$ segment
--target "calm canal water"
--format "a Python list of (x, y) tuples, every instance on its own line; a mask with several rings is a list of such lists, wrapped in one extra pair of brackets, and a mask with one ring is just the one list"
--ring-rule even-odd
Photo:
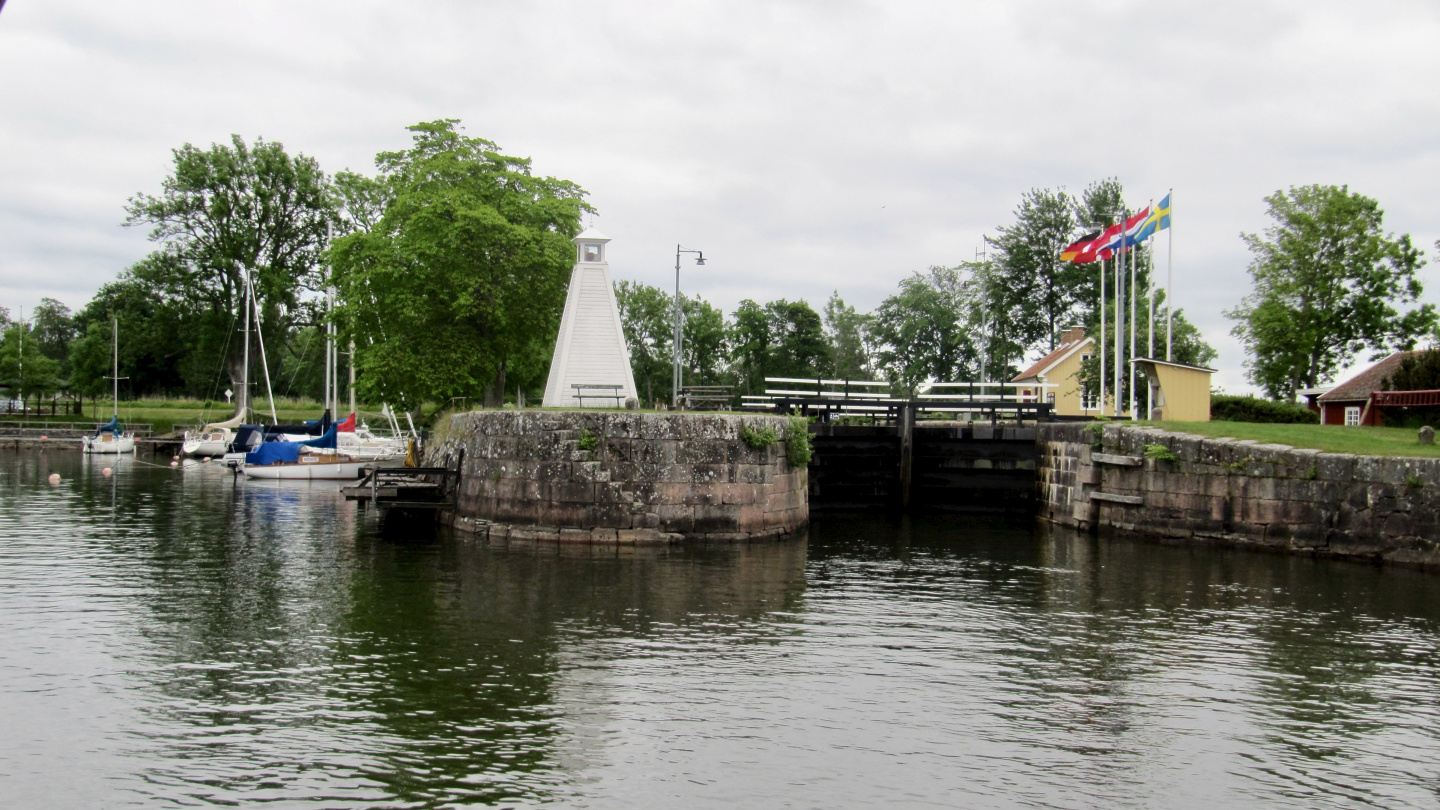
[(7, 808), (230, 805), (419, 807), (556, 804), (571, 807), (1434, 807), (1440, 803), (1440, 576), (1264, 555), (1097, 540), (1060, 530), (959, 520), (818, 521), (805, 542), (669, 550), (485, 547), (455, 536), (385, 537), (330, 486), (238, 483), (216, 465), (171, 470), (124, 458), (112, 479), (76, 453), (0, 454), (0, 787)]

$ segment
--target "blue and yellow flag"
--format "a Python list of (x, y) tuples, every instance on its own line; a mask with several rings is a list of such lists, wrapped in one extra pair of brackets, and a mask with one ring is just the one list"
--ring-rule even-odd
[(1137, 244), (1152, 236), (1159, 231), (1170, 227), (1170, 196), (1168, 193), (1158, 205), (1154, 206), (1146, 220), (1127, 240), (1127, 244)]

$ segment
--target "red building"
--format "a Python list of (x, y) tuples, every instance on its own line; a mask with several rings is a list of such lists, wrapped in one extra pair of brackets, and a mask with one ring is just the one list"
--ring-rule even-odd
[(1410, 395), (1402, 399), (1414, 399), (1416, 394), (1432, 394), (1437, 392), (1382, 392), (1382, 383), (1397, 370), (1402, 360), (1417, 352), (1396, 352), (1319, 396), (1313, 401), (1319, 406), (1320, 423), (1326, 425), (1357, 425), (1378, 426), (1383, 424), (1381, 408), (1394, 405), (1426, 404), (1430, 403), (1390, 402), (1398, 394)]

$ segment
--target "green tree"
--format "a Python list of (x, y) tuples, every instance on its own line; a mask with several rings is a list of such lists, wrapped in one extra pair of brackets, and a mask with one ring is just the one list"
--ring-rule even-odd
[(766, 388), (765, 377), (820, 378), (830, 364), (830, 349), (821, 317), (807, 302), (778, 299), (763, 306), (747, 298), (737, 308), (728, 329), (731, 370), (742, 393), (761, 394)]
[(928, 381), (955, 381), (967, 378), (976, 370), (976, 352), (967, 323), (966, 288), (958, 268), (933, 267), (927, 275), (917, 273), (901, 281), (899, 292), (883, 301), (873, 314), (870, 336), (876, 348), (876, 361), (899, 396), (914, 397), (921, 382)]
[(57, 391), (61, 383), (59, 362), (48, 357), (43, 353), (42, 346), (29, 323), (11, 323), (0, 338), (0, 380), (10, 391), (11, 395), (25, 403), (32, 399), (39, 400)]
[(615, 283), (615, 292), (638, 392), (648, 407), (658, 398), (670, 402), (673, 371), (673, 300), (666, 292), (655, 286), (626, 280)]
[(1272, 223), (1262, 234), (1241, 234), (1254, 257), (1249, 268), (1254, 288), (1239, 306), (1225, 314), (1237, 322), (1232, 332), (1244, 343), (1251, 357), (1247, 364), (1248, 378), (1274, 398), (1294, 401), (1299, 389), (1325, 383), (1364, 349), (1379, 355), (1394, 349), (1407, 349), (1436, 325), (1435, 307), (1426, 303), (1402, 312), (1401, 307), (1416, 302), (1423, 288), (1415, 273), (1425, 263), (1407, 235), (1396, 237), (1383, 231), (1383, 213), (1376, 201), (1340, 186), (1308, 185), (1277, 192), (1266, 198)]
[(727, 378), (728, 355), (727, 350), (727, 326), (723, 311), (701, 298), (682, 294), (683, 332), (682, 362), (685, 370), (684, 382), (688, 385), (710, 385), (723, 384)]
[(251, 273), (260, 311), (259, 331), (272, 349), (289, 336), (303, 291), (319, 289), (322, 279), (318, 263), (332, 217), (333, 202), (326, 178), (314, 159), (301, 155), (290, 156), (281, 144), (258, 139), (251, 145), (235, 134), (229, 144), (214, 144), (206, 151), (187, 144), (173, 151), (174, 169), (157, 195), (137, 194), (127, 204), (127, 226), (151, 226), (150, 239), (162, 244), (161, 250), (132, 270), (131, 279), (150, 285), (153, 294), (191, 315), (187, 331), (173, 334), (176, 345), (203, 346), (206, 352), (223, 352), (229, 378), (240, 412), (249, 407), (249, 391), (242, 383), (243, 340), (230, 340), (230, 332), (243, 317), (244, 274)]
[(329, 258), (340, 302), (334, 314), (344, 338), (355, 337), (358, 390), (368, 399), (383, 400), (414, 408), (424, 401), (444, 402), (456, 396), (503, 395), (508, 379), (533, 390), (542, 388), (576, 251), (570, 240), (579, 232), (582, 213), (592, 210), (584, 201), (584, 191), (571, 182), (532, 175), (529, 159), (503, 155), (494, 143), (462, 134), (457, 120), (441, 120), (414, 125), (411, 149), (377, 155), (381, 184), (392, 196), (370, 231), (355, 231), (336, 240)]
[(1060, 331), (1068, 322), (1082, 299), (1080, 287), (1084, 276), (1074, 265), (1060, 261), (1060, 254), (1078, 232), (1075, 214), (1076, 200), (1064, 191), (1034, 189), (1024, 194), (1015, 212), (1015, 224), (998, 228), (996, 237), (987, 240), (993, 248), (1000, 286), (994, 292), (1005, 296), (1005, 304), (997, 314), (1015, 318), (1016, 322), (1005, 327), (1026, 350), (1043, 346), (1053, 351)]
[(866, 340), (872, 318), (867, 314), (860, 313), (852, 306), (846, 304), (839, 296), (838, 291), (834, 291), (824, 307), (825, 330), (829, 345), (830, 365), (826, 372), (836, 379), (866, 380), (873, 376), (870, 353)]
[(76, 338), (76, 326), (70, 310), (66, 305), (55, 299), (46, 297), (34, 308), (31, 321), (32, 332), (42, 354), (58, 363), (61, 377), (68, 377), (68, 355), (70, 343)]

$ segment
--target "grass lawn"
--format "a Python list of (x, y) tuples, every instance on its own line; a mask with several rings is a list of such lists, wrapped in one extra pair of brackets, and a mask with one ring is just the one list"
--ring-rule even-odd
[(1298, 448), (1311, 448), (1329, 452), (1387, 456), (1440, 457), (1440, 446), (1423, 446), (1418, 443), (1418, 431), (1406, 428), (1328, 426), (1316, 425), (1225, 422), (1221, 421), (1200, 422), (1140, 422), (1170, 431), (1203, 435), (1209, 437), (1232, 437), (1238, 439), (1252, 439), (1262, 443), (1283, 444)]
[[(202, 422), (218, 422), (228, 420), (235, 410), (223, 403), (209, 405), (199, 400), (167, 399), (142, 399), (119, 402), (119, 413), (123, 422), (134, 424), (150, 424), (155, 435), (185, 431)], [(88, 425), (109, 420), (113, 405), (107, 400), (85, 404), (83, 416), (58, 414), (52, 417), (47, 414), (25, 418), (0, 412), (0, 421), (73, 422)], [(282, 423), (293, 424), (319, 418), (324, 409), (320, 402), (277, 398), (276, 412)], [(266, 422), (270, 421), (268, 400), (261, 400), (256, 403)], [(362, 419), (367, 411), (362, 406)], [(378, 421), (372, 417), (371, 423)]]

